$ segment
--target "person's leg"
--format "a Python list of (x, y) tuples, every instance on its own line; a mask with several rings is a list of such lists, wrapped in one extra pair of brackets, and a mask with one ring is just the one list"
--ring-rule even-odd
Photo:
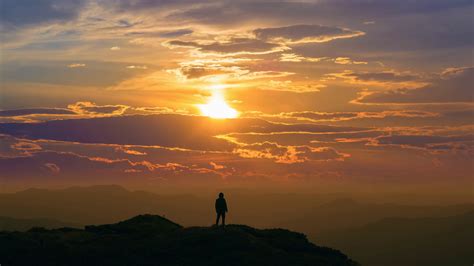
[(217, 215), (216, 220), (216, 226), (218, 226), (220, 218), (221, 213), (220, 215), (220, 213), (215, 214)]
[(222, 225), (225, 226), (225, 212), (224, 212), (220, 215), (222, 215)]

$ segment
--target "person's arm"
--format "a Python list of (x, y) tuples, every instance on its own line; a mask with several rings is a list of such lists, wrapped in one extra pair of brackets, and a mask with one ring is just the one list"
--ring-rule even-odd
[(223, 206), (224, 205), (225, 212), (228, 212), (227, 203), (226, 205), (226, 201), (224, 198), (223, 204), (224, 202)]

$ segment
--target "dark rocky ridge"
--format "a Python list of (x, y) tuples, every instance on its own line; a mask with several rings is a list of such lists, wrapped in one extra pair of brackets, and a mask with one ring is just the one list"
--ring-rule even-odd
[(283, 229), (257, 229), (242, 225), (229, 225), (224, 228), (202, 227), (191, 227), (185, 228), (160, 216), (152, 215), (140, 215), (131, 219), (114, 224), (94, 226), (87, 226), (83, 229), (66, 228), (54, 229), (34, 228), (26, 232), (0, 232), (0, 256), (3, 265), (170, 265), (313, 265), (352, 266), (357, 264), (339, 251), (329, 248), (317, 246), (308, 241), (305, 235)]

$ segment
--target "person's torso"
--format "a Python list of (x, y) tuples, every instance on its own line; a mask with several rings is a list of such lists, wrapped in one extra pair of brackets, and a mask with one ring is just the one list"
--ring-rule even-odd
[(224, 198), (218, 198), (216, 201), (216, 209), (219, 211), (224, 211), (226, 208), (226, 202)]

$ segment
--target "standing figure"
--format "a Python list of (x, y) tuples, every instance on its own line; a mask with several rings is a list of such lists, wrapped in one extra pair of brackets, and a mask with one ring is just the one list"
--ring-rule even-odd
[(215, 202), (215, 208), (217, 215), (216, 222), (216, 226), (218, 226), (220, 218), (221, 216), (222, 218), (222, 226), (225, 226), (225, 217), (227, 210), (228, 212), (226, 201), (224, 198), (224, 194), (221, 192)]

